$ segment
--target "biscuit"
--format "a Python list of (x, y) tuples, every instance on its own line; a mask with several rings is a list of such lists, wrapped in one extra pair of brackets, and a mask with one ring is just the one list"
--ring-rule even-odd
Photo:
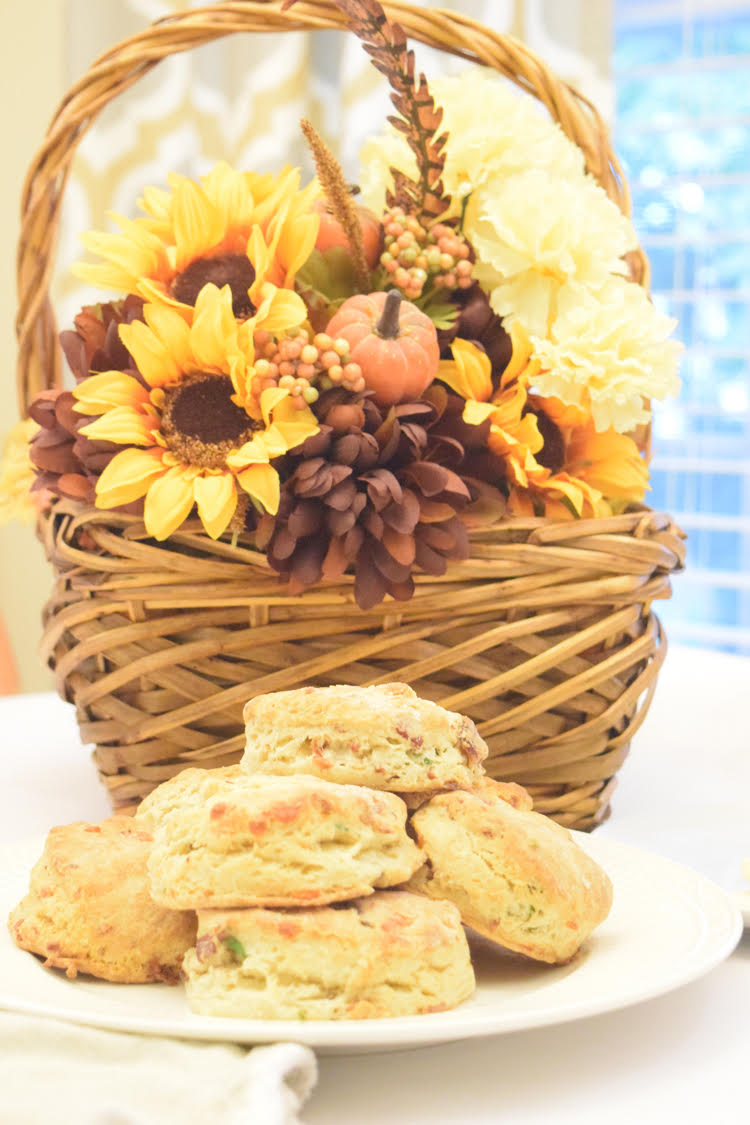
[(424, 862), (420, 851), (406, 831), (406, 806), (397, 796), (360, 787), (341, 785), (308, 776), (249, 776), (237, 767), (217, 770), (187, 769), (151, 793), (136, 816), (153, 825), (154, 843), (149, 864), (152, 895), (156, 901), (174, 908), (317, 905), (371, 894), (374, 888), (391, 886), (405, 881)]
[(195, 950), (186, 953), (184, 969), (187, 998), (194, 1011), (205, 1015), (255, 1019), (363, 1019), (435, 1012), (454, 1007), (472, 994), (475, 984), (467, 941), (456, 908), (447, 902), (437, 902), (401, 891), (379, 891), (370, 897), (334, 907), (281, 911), (258, 909), (199, 912), (199, 934)]
[(409, 889), (455, 903), (465, 924), (497, 944), (535, 959), (553, 963), (568, 961), (598, 924), (606, 918), (612, 902), (612, 886), (606, 873), (584, 852), (566, 829), (539, 813), (517, 808), (487, 790), (439, 794), (412, 815), (410, 824), (428, 860), (407, 885)]
[(150, 899), (147, 865), (152, 839), (149, 833), (128, 816), (115, 816), (98, 824), (79, 822), (51, 829), (40, 857), (31, 872), (29, 894), (12, 910), (8, 924), (11, 935), (18, 946), (45, 958), (45, 966), (64, 969), (69, 978), (83, 972), (112, 982), (137, 983), (156, 981), (178, 982), (183, 953), (194, 945), (197, 922), (195, 914), (165, 909)]
[[(526, 789), (517, 783), (498, 781), (487, 776), (483, 776), (475, 779), (469, 791), (474, 792), (486, 792), (492, 794), (519, 809), (531, 810), (533, 806), (533, 799)], [(415, 811), (441, 792), (449, 791), (435, 789), (416, 793), (398, 793), (410, 812)]]
[(414, 792), (471, 785), (473, 780), (482, 773), (481, 764), (488, 752), (471, 719), (419, 698), (407, 684), (394, 683), (364, 688), (346, 685), (319, 688), (309, 687), (257, 696), (245, 704), (246, 747), (241, 766), (250, 773), (308, 773), (333, 781), (401, 792)]

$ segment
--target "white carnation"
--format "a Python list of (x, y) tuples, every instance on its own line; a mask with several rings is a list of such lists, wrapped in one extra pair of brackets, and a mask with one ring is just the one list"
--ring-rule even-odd
[(640, 286), (615, 276), (600, 287), (570, 286), (559, 295), (557, 315), (547, 336), (532, 336), (533, 356), (541, 362), (541, 370), (535, 379), (535, 386), (541, 394), (556, 397), (568, 404), (582, 407), (591, 412), (596, 430), (602, 432), (613, 426), (618, 432), (627, 432), (649, 420), (648, 400), (678, 394), (680, 386), (677, 370), (682, 345), (669, 337), (677, 321), (658, 312)]

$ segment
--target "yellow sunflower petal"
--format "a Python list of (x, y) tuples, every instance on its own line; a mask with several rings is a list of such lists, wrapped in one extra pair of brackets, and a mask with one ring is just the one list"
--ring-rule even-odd
[(123, 372), (113, 370), (90, 376), (77, 385), (72, 392), (77, 401), (75, 409), (81, 413), (94, 415), (103, 413), (117, 406), (144, 404), (149, 402), (149, 392), (139, 381)]
[(463, 420), (469, 425), (478, 426), (482, 424), (486, 419), (496, 413), (496, 406), (492, 403), (476, 401), (471, 399), (466, 401), (462, 416)]
[(273, 255), (264, 238), (261, 228), (256, 225), (251, 231), (247, 246), (247, 255), (252, 264), (255, 271), (255, 277), (248, 291), (250, 299), (257, 309), (262, 302), (262, 290), (267, 281), (273, 259)]
[(276, 387), (269, 387), (262, 391), (260, 398), (260, 404), (263, 420), (267, 427), (270, 423), (272, 413), (279, 404), (289, 397), (288, 391), (282, 388)]
[(277, 514), (280, 498), (280, 481), (277, 471), (267, 464), (253, 464), (238, 475), (237, 479), (242, 488), (255, 500), (259, 502), (265, 510), (271, 514)]
[[(160, 239), (144, 228), (140, 229), (136, 226), (133, 238), (129, 233), (87, 232), (80, 237), (86, 249), (105, 259), (105, 263), (94, 264), (86, 263), (75, 263), (71, 272), (78, 278), (104, 287), (132, 291), (137, 279), (144, 274), (159, 277), (163, 273), (166, 262), (164, 246)], [(115, 220), (128, 232), (133, 221), (114, 215)]]
[(138, 321), (120, 325), (119, 332), (121, 339), (132, 356), (142, 376), (152, 388), (178, 381), (188, 368), (190, 357), (189, 337), (190, 330), (184, 319), (175, 309), (155, 304), (144, 305), (145, 323)]
[(260, 328), (277, 335), (287, 330), (295, 328), (302, 324), (307, 316), (307, 309), (301, 297), (290, 289), (279, 289), (268, 282), (261, 286), (261, 302), (252, 320), (255, 328)]
[(465, 399), (486, 402), (492, 395), (491, 363), (486, 353), (471, 342), (457, 337), (451, 345), (453, 361), (441, 361), (437, 376)]
[(254, 464), (267, 464), (269, 460), (269, 454), (262, 435), (258, 435), (238, 449), (229, 453), (226, 458), (226, 462), (229, 467), (235, 469), (241, 469)]
[(232, 307), (232, 292), (229, 284), (220, 289), (212, 284), (207, 284), (200, 291), (196, 300), (194, 317), (190, 333), (190, 347), (198, 369), (219, 372), (226, 372), (228, 367), (228, 356), (239, 351), (237, 324)]
[(209, 174), (202, 179), (202, 184), (207, 195), (224, 217), (225, 226), (230, 227), (242, 223), (253, 210), (254, 203), (250, 180), (247, 173), (235, 171), (227, 162), (219, 161)]
[[(274, 431), (278, 433), (285, 446), (286, 450), (295, 448), (310, 437), (319, 432), (319, 426), (312, 412), (305, 411), (306, 417), (299, 421), (281, 422), (274, 422), (267, 432)], [(295, 411), (300, 415), (304, 411)]]
[(174, 181), (172, 214), (174, 226), (174, 234), (177, 252), (175, 265), (178, 271), (184, 269), (192, 260), (205, 254), (219, 243), (225, 231), (224, 218), (219, 209), (211, 202), (202, 186), (184, 177)]
[(164, 540), (180, 526), (190, 513), (194, 502), (194, 474), (185, 472), (181, 466), (170, 469), (151, 484), (147, 492), (144, 510), (144, 521), (148, 533), (158, 540)]
[(226, 529), (234, 514), (237, 504), (237, 496), (234, 478), (231, 473), (195, 477), (193, 484), (193, 492), (199, 516), (207, 533), (214, 539), (218, 539)]
[(153, 429), (158, 427), (158, 423), (154, 416), (128, 406), (118, 406), (109, 410), (94, 421), (81, 428), (79, 432), (92, 440), (107, 441), (128, 445), (149, 446), (154, 444), (152, 434)]
[(536, 361), (532, 364), (528, 363), (533, 350), (531, 342), (521, 321), (515, 321), (510, 327), (510, 342), (513, 346), (513, 351), (508, 365), (500, 378), (500, 387), (505, 387), (524, 372), (524, 377), (528, 383), (540, 368), (540, 363)]
[(96, 506), (107, 509), (130, 503), (141, 498), (148, 490), (151, 484), (165, 472), (161, 450), (150, 449), (146, 450), (129, 448), (117, 453), (105, 467), (96, 484)]

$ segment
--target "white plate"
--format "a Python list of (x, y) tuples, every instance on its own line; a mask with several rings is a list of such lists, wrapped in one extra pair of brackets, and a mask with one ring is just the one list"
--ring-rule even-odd
[(735, 893), (734, 898), (739, 908), (743, 918), (745, 927), (750, 928), (750, 890)]
[[(414, 1047), (554, 1024), (613, 1010), (663, 994), (705, 974), (730, 954), (742, 933), (742, 917), (731, 897), (702, 876), (676, 863), (607, 839), (575, 833), (580, 843), (608, 872), (614, 884), (614, 905), (609, 918), (593, 935), (586, 948), (570, 965), (554, 967), (533, 963), (480, 946), (473, 951), (478, 983), (475, 995), (453, 1011), (420, 1016), (360, 1021), (260, 1021), (201, 1017), (189, 1011), (182, 988), (163, 985), (117, 985), (82, 977), (70, 981), (60, 971), (44, 969), (35, 956), (17, 949), (4, 926), (0, 927), (0, 1007), (94, 1026), (152, 1035), (246, 1043), (292, 1040), (331, 1052), (350, 1053)], [(0, 847), (0, 912), (4, 918), (26, 891), (30, 868), (42, 850), (41, 840)]]

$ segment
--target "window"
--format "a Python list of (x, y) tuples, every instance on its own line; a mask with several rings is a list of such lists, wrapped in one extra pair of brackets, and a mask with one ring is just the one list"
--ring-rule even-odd
[(683, 390), (680, 399), (655, 405), (651, 505), (672, 514), (688, 535), (687, 572), (675, 577), (673, 599), (657, 607), (671, 639), (750, 654), (750, 5), (722, 0), (615, 0), (615, 67), (617, 110), (614, 143), (632, 190), (634, 223), (652, 266), (652, 292), (656, 305), (679, 320), (677, 334), (686, 345), (682, 366)]

